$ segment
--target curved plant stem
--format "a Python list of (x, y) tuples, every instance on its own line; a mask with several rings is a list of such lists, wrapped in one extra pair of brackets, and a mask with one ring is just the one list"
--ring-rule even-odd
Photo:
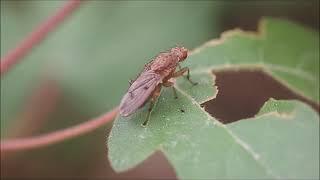
[(46, 146), (60, 142), (71, 138), (79, 136), (92, 131), (109, 122), (116, 116), (118, 112), (118, 108), (114, 108), (113, 110), (97, 118), (92, 119), (86, 122), (61, 130), (43, 135), (42, 135), (35, 137), (7, 140), (1, 140), (1, 153), (5, 152), (32, 149)]
[(22, 112), (18, 116), (13, 122), (8, 131), (7, 138), (25, 136), (29, 136), (38, 131), (46, 123), (50, 116), (55, 110), (61, 97), (61, 90), (57, 82), (49, 77), (45, 76), (45, 77), (40, 83), (37, 88), (33, 91), (31, 95), (23, 106)]
[(28, 53), (29, 53), (32, 48), (46, 38), (49, 33), (50, 32), (56, 28), (69, 15), (71, 15), (74, 10), (78, 7), (81, 2), (81, 0), (69, 0), (66, 4), (57, 11), (54, 15), (50, 17), (42, 23), (32, 32), (19, 44), (18, 44), (16, 48), (8, 52), (5, 56), (1, 58), (0, 71), (1, 76), (3, 76), (12, 66), (16, 64)]

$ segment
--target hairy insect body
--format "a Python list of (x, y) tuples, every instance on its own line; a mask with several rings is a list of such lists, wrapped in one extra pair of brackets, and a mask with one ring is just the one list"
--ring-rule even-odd
[[(131, 84), (127, 92), (122, 99), (120, 106), (120, 116), (128, 116), (135, 112), (139, 108), (143, 106), (150, 99), (150, 106), (146, 121), (142, 124), (144, 125), (148, 122), (149, 116), (154, 104), (154, 103), (160, 94), (161, 88), (162, 86), (169, 87), (173, 85), (169, 80), (171, 78), (177, 77), (182, 75), (186, 72), (188, 72), (187, 78), (191, 83), (195, 84), (189, 78), (189, 68), (184, 68), (176, 72), (175, 71), (180, 62), (186, 59), (188, 51), (185, 47), (176, 47), (167, 52), (161, 53), (144, 67), (143, 71), (139, 75), (135, 81)], [(175, 96), (176, 96), (175, 88), (174, 90)]]
[[(156, 59), (151, 62), (150, 67), (151, 70), (162, 74), (165, 72), (174, 70), (176, 68), (179, 61), (178, 56), (174, 54), (170, 53), (162, 53), (164, 54), (160, 54)], [(167, 73), (166, 75), (168, 75)]]

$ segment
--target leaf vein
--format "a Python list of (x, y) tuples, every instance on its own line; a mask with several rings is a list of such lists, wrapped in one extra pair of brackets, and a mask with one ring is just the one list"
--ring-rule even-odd
[(219, 121), (214, 118), (209, 114), (201, 108), (200, 104), (197, 102), (189, 95), (181, 89), (176, 85), (175, 84), (175, 88), (181, 93), (194, 104), (204, 113), (208, 116), (207, 120), (209, 120), (213, 121), (214, 124), (225, 129), (225, 130), (239, 146), (243, 148), (247, 153), (251, 155), (251, 156), (257, 163), (259, 165), (266, 171), (266, 173), (274, 178), (278, 179), (282, 178), (273, 173), (271, 169), (266, 166), (260, 159), (260, 155), (256, 152), (245, 142), (237, 136), (229, 129), (223, 124)]

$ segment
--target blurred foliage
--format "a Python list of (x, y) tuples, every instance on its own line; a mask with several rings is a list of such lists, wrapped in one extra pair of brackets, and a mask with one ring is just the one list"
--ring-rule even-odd
[[(105, 1), (95, 1), (85, 3), (63, 26), (49, 36), (47, 40), (34, 50), (29, 56), (2, 79), (1, 122), (4, 129), (7, 120), (13, 118), (26, 95), (30, 92), (37, 82), (37, 76), (41, 73), (48, 73), (58, 80), (64, 90), (65, 97), (71, 102), (77, 112), (94, 114), (98, 114), (106, 111), (117, 104), (128, 85), (128, 79), (134, 78), (143, 65), (157, 53), (172, 47), (177, 43), (192, 48), (213, 37), (217, 34), (217, 21), (220, 8), (217, 2), (202, 2), (198, 3), (190, 2), (186, 3), (178, 2), (167, 3), (163, 2), (155, 2), (123, 1), (119, 2)], [(63, 3), (56, 1), (33, 1), (16, 3), (8, 2), (2, 2), (1, 11), (1, 56), (5, 53), (24, 37), (32, 28)]]
[[(24, 106), (25, 101), (40, 82), (43, 76), (47, 76), (57, 81), (63, 93), (63, 98), (55, 115), (49, 119), (46, 126), (41, 128), (41, 132), (46, 132), (72, 125), (96, 116), (109, 110), (118, 104), (121, 97), (129, 85), (128, 80), (134, 78), (141, 69), (144, 63), (148, 62), (154, 55), (178, 44), (182, 44), (189, 48), (196, 47), (208, 39), (217, 36), (219, 15), (222, 8), (219, 2), (174, 2), (122, 1), (118, 2), (108, 1), (88, 1), (83, 4), (78, 11), (36, 48), (20, 63), (1, 79), (1, 135), (4, 136), (11, 129), (8, 129)], [(34, 27), (44, 20), (58, 8), (63, 5), (64, 1), (1, 1), (1, 57), (23, 39)], [(53, 159), (60, 159), (69, 167), (74, 166), (73, 171), (77, 167), (87, 168), (86, 162), (90, 161), (93, 152), (104, 152), (104, 139), (94, 145), (101, 148), (97, 150), (85, 148), (96, 138), (97, 134), (58, 145), (54, 148), (49, 148), (34, 154), (27, 155), (39, 159), (46, 157), (49, 153)], [(63, 153), (69, 154), (72, 149), (72, 157), (61, 158)], [(46, 174), (48, 170), (45, 170), (38, 174)], [(81, 148), (86, 151), (74, 151)], [(106, 129), (103, 134), (99, 132), (105, 137)]]

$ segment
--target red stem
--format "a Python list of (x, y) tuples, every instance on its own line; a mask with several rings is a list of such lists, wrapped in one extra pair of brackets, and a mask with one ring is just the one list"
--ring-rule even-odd
[(11, 67), (19, 62), (24, 56), (28, 54), (33, 47), (38, 44), (47, 37), (47, 35), (59, 25), (67, 17), (72, 14), (73, 11), (78, 7), (81, 2), (81, 0), (70, 0), (62, 7), (52, 16), (42, 23), (32, 32), (14, 49), (8, 52), (5, 56), (1, 58), (0, 71), (1, 76), (3, 76)]
[(60, 142), (71, 138), (79, 136), (92, 131), (109, 122), (116, 116), (118, 112), (118, 108), (114, 108), (113, 110), (97, 118), (92, 119), (86, 122), (61, 130), (50, 133), (43, 135), (34, 137), (8, 140), (2, 140), (1, 143), (1, 153), (5, 152), (32, 149), (46, 146)]
[(23, 108), (22, 112), (14, 122), (12, 126), (9, 129), (7, 137), (10, 137), (28, 136), (33, 134), (45, 124), (51, 114), (56, 108), (58, 104), (59, 99), (61, 95), (57, 82), (45, 76), (44, 80), (41, 81), (40, 85), (36, 88), (32, 94), (27, 100)]
[[(116, 116), (118, 112), (118, 108), (116, 108), (111, 111), (97, 118), (92, 119), (88, 121), (65, 129), (39, 136), (34, 137), (8, 140), (1, 140), (1, 153), (4, 152), (24, 150), (36, 148), (45, 146), (60, 142), (92, 131), (98, 128), (104, 124), (110, 122)], [(50, 32), (57, 28), (58, 25), (62, 23), (62, 21), (66, 19), (67, 16), (71, 15), (74, 10), (78, 7), (82, 0), (70, 0), (52, 16), (47, 19), (46, 21), (41, 24), (25, 39), (14, 49), (8, 52), (1, 60), (0, 73), (2, 77), (11, 67), (19, 62), (23, 57), (29, 53), (31, 49), (45, 39)]]

